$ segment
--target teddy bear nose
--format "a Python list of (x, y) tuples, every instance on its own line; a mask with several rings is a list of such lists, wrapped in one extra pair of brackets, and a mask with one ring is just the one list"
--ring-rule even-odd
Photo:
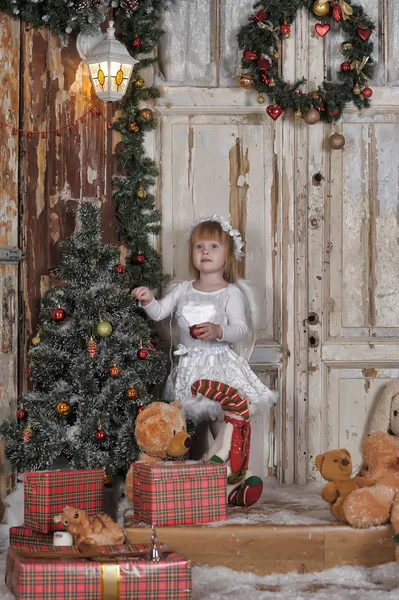
[(341, 463), (344, 467), (345, 466), (349, 465), (349, 460), (345, 458), (345, 460), (344, 458), (341, 462)]
[(184, 445), (186, 448), (190, 448), (192, 444), (192, 442), (191, 438), (187, 438), (184, 443)]

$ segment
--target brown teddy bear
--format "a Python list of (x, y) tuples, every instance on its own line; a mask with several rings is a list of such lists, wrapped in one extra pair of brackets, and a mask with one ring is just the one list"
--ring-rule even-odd
[(372, 489), (355, 490), (346, 499), (343, 507), (346, 520), (353, 526), (359, 528), (365, 528), (385, 523), (390, 519), (395, 533), (399, 533), (399, 499), (397, 495), (399, 488), (399, 440), (385, 432), (375, 432), (366, 437), (363, 443), (362, 453), (363, 463), (363, 471), (367, 477), (377, 482)]
[[(160, 402), (154, 402), (147, 407), (137, 416), (135, 426), (135, 435), (136, 441), (141, 451), (140, 457), (137, 462), (144, 463), (155, 462), (171, 458), (177, 458), (186, 454), (191, 446), (191, 437), (187, 434), (186, 421), (182, 411), (182, 405), (178, 402), (173, 402), (169, 404)], [(125, 496), (133, 503), (133, 464), (127, 474), (125, 484)]]
[(55, 523), (62, 523), (65, 530), (72, 534), (74, 540), (74, 544), (78, 546), (87, 545), (114, 545), (123, 544), (125, 540), (125, 533), (107, 514), (100, 514), (89, 517), (85, 511), (68, 506), (65, 506), (61, 515), (55, 515), (53, 519)]
[(315, 460), (315, 465), (323, 478), (328, 482), (321, 491), (322, 498), (327, 502), (329, 502), (331, 514), (339, 521), (346, 521), (343, 508), (344, 501), (349, 494), (357, 489), (374, 485), (374, 482), (369, 479), (357, 476), (352, 478), (352, 465), (351, 456), (348, 450), (343, 449), (332, 450), (317, 456)]

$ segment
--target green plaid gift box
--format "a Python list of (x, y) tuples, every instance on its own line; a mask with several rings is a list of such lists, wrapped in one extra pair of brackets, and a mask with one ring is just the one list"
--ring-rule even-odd
[(61, 529), (63, 525), (54, 523), (53, 519), (54, 515), (60, 514), (66, 505), (84, 510), (91, 514), (95, 514), (104, 511), (104, 470), (78, 470), (74, 471), (41, 471), (24, 473), (24, 525), (28, 528), (46, 533)]
[[(99, 558), (79, 558), (79, 551), (76, 547), (62, 548), (50, 546), (39, 549), (32, 545), (32, 556), (26, 556), (27, 547), (23, 551), (14, 547), (8, 549), (6, 569), (6, 583), (17, 600), (133, 600), (190, 600), (192, 596), (191, 562), (172, 552), (168, 553), (158, 562), (149, 561), (150, 545), (125, 545), (121, 546), (107, 546), (98, 548), (103, 553), (142, 553), (142, 556), (129, 557), (121, 555), (107, 558), (104, 562)], [(60, 554), (58, 558), (48, 558), (39, 556), (45, 551)]]
[(37, 547), (51, 545), (53, 544), (53, 532), (45, 533), (33, 530), (23, 526), (10, 527), (9, 534), (9, 545), (19, 548), (29, 546), (33, 546)]
[(133, 493), (134, 515), (135, 520), (159, 526), (191, 525), (216, 521), (226, 520), (226, 465), (217, 465), (209, 463), (179, 462), (158, 462), (156, 463), (137, 463), (133, 465)]

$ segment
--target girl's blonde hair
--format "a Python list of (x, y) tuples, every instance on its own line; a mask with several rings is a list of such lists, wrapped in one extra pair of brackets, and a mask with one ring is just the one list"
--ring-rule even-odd
[(197, 280), (200, 274), (193, 264), (193, 246), (200, 240), (216, 240), (224, 245), (226, 249), (226, 258), (224, 268), (223, 276), (226, 281), (230, 283), (235, 283), (239, 274), (239, 265), (235, 256), (234, 239), (223, 230), (219, 222), (215, 221), (205, 221), (198, 224), (192, 231), (189, 242), (189, 264), (190, 274)]

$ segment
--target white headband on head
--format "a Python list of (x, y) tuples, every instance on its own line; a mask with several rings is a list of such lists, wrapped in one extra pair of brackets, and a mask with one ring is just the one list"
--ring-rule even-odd
[(196, 220), (192, 225), (189, 232), (187, 232), (186, 237), (187, 241), (189, 241), (192, 233), (195, 228), (200, 224), (207, 221), (214, 221), (219, 223), (223, 231), (233, 238), (234, 244), (234, 250), (235, 256), (237, 260), (241, 260), (245, 255), (242, 251), (244, 244), (242, 240), (241, 234), (238, 229), (233, 229), (228, 219), (222, 216), (214, 215), (211, 217), (202, 217)]

